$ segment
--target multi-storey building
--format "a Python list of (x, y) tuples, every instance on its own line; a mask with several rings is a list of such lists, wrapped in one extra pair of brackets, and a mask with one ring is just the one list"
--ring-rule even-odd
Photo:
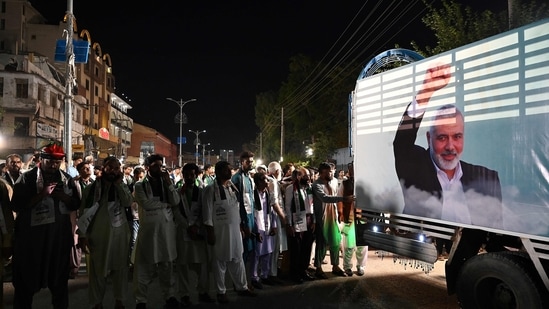
[[(57, 70), (42, 57), (31, 54), (23, 56), (19, 55), (0, 54), (0, 105), (1, 109), (0, 124), (0, 132), (3, 142), (0, 146), (0, 156), (4, 158), (11, 153), (18, 153), (28, 159), (36, 150), (51, 141), (61, 142), (64, 128), (64, 94), (65, 90), (63, 74)], [(83, 144), (84, 129), (82, 116), (86, 106), (82, 97), (76, 97), (73, 101), (72, 134), (73, 144)]]
[[(57, 25), (46, 24), (45, 18), (26, 0), (0, 1), (0, 54), (4, 60), (0, 62), (6, 69), (2, 71), (4, 95), (1, 100), (3, 110), (3, 117), (10, 121), (5, 123), (2, 133), (14, 143), (4, 144), (8, 151), (30, 153), (39, 146), (42, 139), (62, 140), (65, 89), (64, 72), (66, 64), (62, 62), (54, 62), (56, 41), (62, 38), (68, 24), (63, 20)], [(90, 46), (88, 61), (84, 63), (77, 63), (75, 68), (76, 88), (73, 92), (72, 107), (73, 116), (72, 135), (72, 148), (74, 153), (81, 152), (85, 155), (92, 155), (99, 159), (108, 155), (115, 155), (120, 158), (127, 156), (126, 150), (131, 144), (133, 121), (126, 113), (132, 107), (120, 96), (115, 94), (115, 79), (112, 73), (112, 64), (109, 54), (103, 52), (99, 43), (92, 42), (90, 32), (86, 30), (78, 31), (74, 23), (73, 39), (88, 41)], [(34, 144), (25, 143), (20, 145), (15, 142), (23, 139), (36, 139)], [(24, 114), (19, 109), (19, 105), (24, 106)], [(12, 125), (11, 132), (6, 126)], [(29, 92), (23, 97), (25, 89)], [(26, 146), (30, 149), (19, 149)], [(11, 62), (12, 57), (17, 64)], [(27, 76), (26, 81), (21, 76)], [(34, 113), (28, 113), (32, 109)], [(45, 72), (39, 73), (41, 69)], [(51, 79), (46, 78), (51, 75)]]

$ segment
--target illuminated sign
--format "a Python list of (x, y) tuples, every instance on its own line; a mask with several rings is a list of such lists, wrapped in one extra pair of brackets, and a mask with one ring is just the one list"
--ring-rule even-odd
[(104, 127), (99, 129), (99, 137), (103, 139), (109, 140), (109, 131), (105, 128)]

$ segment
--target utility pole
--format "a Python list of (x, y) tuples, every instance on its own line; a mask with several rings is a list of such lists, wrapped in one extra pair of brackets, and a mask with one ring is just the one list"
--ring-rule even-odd
[(517, 27), (517, 15), (516, 10), (519, 10), (520, 0), (508, 0), (508, 13), (509, 24), (508, 26), (509, 28), (508, 31)]
[(72, 165), (72, 89), (75, 83), (75, 77), (74, 73), (75, 69), (75, 57), (73, 47), (73, 5), (72, 0), (67, 0), (67, 9), (66, 13), (67, 17), (66, 40), (66, 49), (65, 76), (64, 119), (63, 145), (65, 152), (65, 158), (68, 166)]
[(205, 147), (210, 145), (212, 143), (208, 143), (206, 144), (202, 144), (202, 166), (206, 165), (205, 164)]

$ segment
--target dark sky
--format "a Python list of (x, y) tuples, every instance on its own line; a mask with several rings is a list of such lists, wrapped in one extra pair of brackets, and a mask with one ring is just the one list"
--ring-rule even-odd
[[(208, 130), (199, 136), (202, 143), (212, 143), (210, 149), (232, 149), (239, 153), (242, 144), (254, 139), (260, 130), (255, 124), (255, 96), (260, 93), (278, 89), (287, 76), (290, 57), (299, 53), (326, 61), (343, 58), (346, 51), (352, 51), (364, 65), (375, 55), (398, 44), (403, 48), (410, 48), (409, 41), (428, 42), (433, 40), (432, 35), (421, 22), (424, 6), (421, 0), (389, 1), (347, 0), (329, 1), (276, 0), (246, 1), (219, 0), (202, 1), (164, 1), (74, 0), (73, 9), (79, 31), (86, 29), (90, 32), (92, 43), (100, 43), (103, 52), (111, 56), (118, 95), (124, 94), (133, 108), (128, 114), (137, 122), (156, 129), (174, 141), (179, 134), (179, 125), (173, 118), (179, 111), (178, 104), (165, 100), (169, 97), (179, 100), (198, 99), (183, 107), (189, 122), (183, 126), (183, 134), (188, 139), (182, 150), (192, 152), (195, 135), (187, 130)], [(33, 0), (32, 4), (52, 23), (59, 23), (67, 8), (67, 0)], [(488, 0), (479, 5), (505, 8), (508, 0)], [(354, 74), (358, 75), (362, 69), (358, 66)]]

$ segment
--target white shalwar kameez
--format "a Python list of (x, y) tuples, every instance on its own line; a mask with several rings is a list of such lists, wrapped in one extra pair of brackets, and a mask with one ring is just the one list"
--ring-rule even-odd
[[(228, 270), (237, 291), (248, 290), (245, 269), (243, 258), (243, 249), (242, 236), (240, 230), (240, 224), (239, 203), (236, 194), (236, 189), (232, 183), (228, 186), (220, 186), (217, 182), (212, 185), (205, 187), (203, 203), (204, 211), (204, 224), (208, 226), (213, 226), (215, 235), (215, 243), (213, 247), (212, 269), (214, 276), (215, 283), (218, 294), (226, 294), (225, 277), (226, 270)], [(225, 198), (221, 199), (220, 189), (224, 191)]]
[(176, 225), (172, 208), (177, 206), (180, 201), (180, 196), (173, 184), (169, 184), (162, 182), (162, 198), (153, 194), (150, 181), (146, 178), (135, 184), (135, 197), (139, 207), (140, 226), (135, 247), (134, 282), (134, 292), (137, 303), (147, 303), (148, 288), (157, 273), (164, 300), (176, 296), (176, 276), (174, 272), (174, 264), (177, 256), (176, 245)]

